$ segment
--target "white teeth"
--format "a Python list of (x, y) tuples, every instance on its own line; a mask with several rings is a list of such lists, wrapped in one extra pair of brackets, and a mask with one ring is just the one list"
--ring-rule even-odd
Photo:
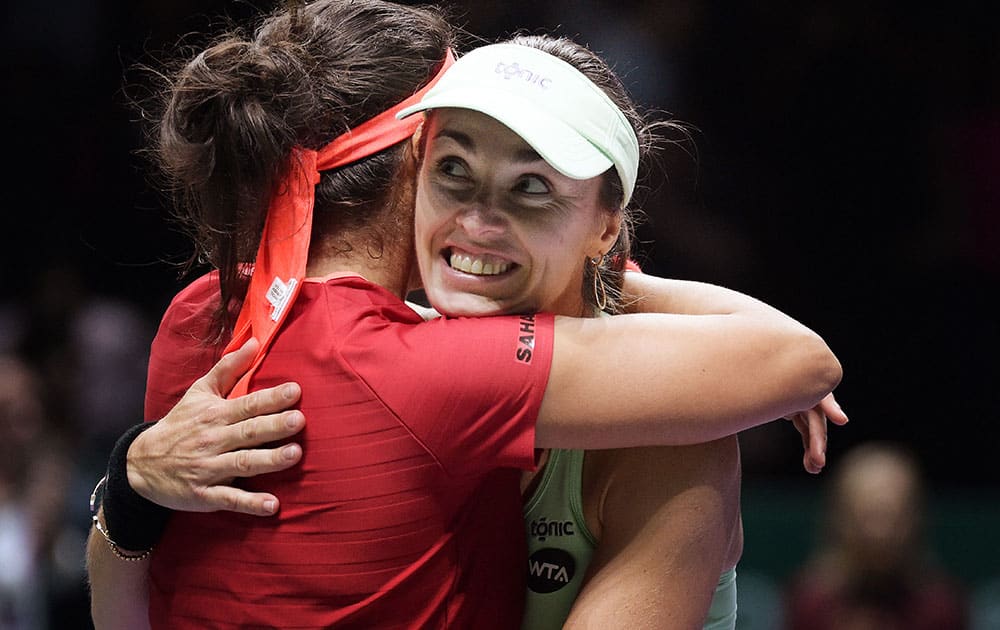
[(499, 275), (509, 270), (510, 264), (505, 262), (486, 262), (482, 259), (455, 253), (452, 253), (450, 257), (450, 265), (451, 267), (473, 275)]
[(450, 260), (451, 267), (465, 272), (471, 271), (471, 260), (469, 257), (465, 257), (452, 253)]

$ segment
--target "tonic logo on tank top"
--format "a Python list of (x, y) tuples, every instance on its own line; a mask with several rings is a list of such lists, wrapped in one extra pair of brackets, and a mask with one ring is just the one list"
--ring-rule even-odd
[(543, 543), (548, 537), (576, 536), (573, 521), (548, 521), (547, 517), (543, 516), (538, 519), (532, 520), (530, 524), (530, 535)]
[(555, 548), (543, 548), (533, 553), (528, 559), (528, 571), (527, 584), (529, 589), (536, 593), (552, 593), (565, 587), (571, 582), (575, 573), (576, 563), (572, 555), (563, 549)]
[[(575, 558), (565, 549), (548, 547), (536, 551), (528, 558), (528, 588), (537, 593), (552, 593), (566, 586), (572, 581), (576, 568)], [(549, 520), (543, 516), (531, 521), (529, 527), (529, 535), (542, 543), (550, 538), (556, 538), (577, 536), (573, 521)]]
[(526, 364), (530, 364), (532, 360), (532, 354), (535, 343), (535, 319), (534, 315), (522, 315), (519, 319), (519, 334), (515, 356), (516, 361)]

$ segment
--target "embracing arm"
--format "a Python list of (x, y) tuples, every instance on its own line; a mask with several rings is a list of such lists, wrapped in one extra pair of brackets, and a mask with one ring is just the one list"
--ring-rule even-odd
[(538, 419), (536, 445), (576, 448), (608, 448), (662, 444), (690, 444), (714, 440), (813, 407), (835, 388), (841, 377), (840, 363), (820, 336), (780, 311), (744, 294), (709, 284), (657, 278), (629, 272), (626, 289), (649, 297), (648, 308), (657, 312), (591, 319), (557, 318), (555, 346), (550, 376)]
[(116, 557), (101, 534), (92, 527), (87, 544), (86, 558), (88, 578), (90, 587), (91, 616), (96, 630), (141, 630), (149, 627), (148, 616), (148, 582), (149, 558), (133, 561), (127, 561)]
[[(224, 396), (250, 364), (256, 351), (256, 341), (252, 340), (240, 349), (224, 357), (203, 377), (197, 380), (173, 409), (154, 426), (143, 432), (127, 447), (127, 471), (117, 471), (143, 498), (171, 508), (204, 511), (226, 509), (257, 515), (273, 514), (277, 507), (277, 499), (269, 494), (248, 492), (228, 485), (233, 478), (285, 469), (300, 460), (301, 448), (295, 444), (269, 449), (251, 447), (295, 435), (304, 425), (304, 418), (299, 411), (279, 412), (296, 402), (300, 393), (297, 385), (289, 383), (226, 401)], [(92, 528), (87, 546), (87, 569), (91, 592), (91, 612), (96, 630), (148, 628), (148, 558), (127, 560), (116, 554), (103, 535)], [(130, 523), (106, 523), (103, 507), (98, 515), (111, 540)], [(114, 501), (115, 497), (107, 495), (104, 502)]]
[[(784, 416), (791, 421), (802, 437), (804, 450), (803, 465), (808, 472), (815, 474), (820, 472), (825, 465), (825, 456), (827, 437), (827, 420), (839, 425), (845, 424), (848, 420), (846, 415), (837, 403), (831, 392), (814, 406)], [(661, 283), (654, 277), (638, 273), (626, 273), (624, 283), (625, 298), (631, 312), (694, 313), (717, 306), (708, 301), (693, 305), (687, 303), (673, 294), (669, 283)]]
[(582, 588), (564, 627), (576, 629), (615, 627), (669, 629), (701, 628), (721, 573), (735, 566), (742, 550), (742, 532), (739, 511), (739, 455), (735, 436), (708, 443), (689, 446), (641, 448), (586, 452), (584, 502), (596, 515), (588, 515), (588, 524), (596, 519), (595, 533), (599, 542)]
[(286, 383), (229, 400), (224, 397), (252, 362), (257, 348), (257, 340), (251, 339), (241, 348), (225, 356), (203, 377), (197, 380), (165, 417), (137, 437), (128, 450), (128, 483), (136, 492), (154, 503), (176, 510), (199, 511), (227, 510), (261, 516), (273, 515), (278, 509), (278, 498), (270, 494), (251, 492), (232, 486), (233, 479), (283, 470), (298, 462), (302, 455), (300, 444), (288, 443), (272, 449), (260, 446), (295, 435), (305, 426), (305, 419), (300, 411), (288, 408), (298, 401), (301, 391), (296, 383)]

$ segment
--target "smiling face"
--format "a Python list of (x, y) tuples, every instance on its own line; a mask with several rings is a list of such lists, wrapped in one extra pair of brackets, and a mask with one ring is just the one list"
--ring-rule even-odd
[(494, 119), (469, 109), (442, 109), (431, 112), (424, 125), (425, 149), (418, 177), (415, 226), (417, 258), (425, 292), (432, 305), (443, 314), (473, 316), (543, 311), (572, 315), (587, 314), (582, 293), (585, 260), (606, 253), (614, 243), (620, 227), (620, 214), (601, 207), (598, 201), (603, 178), (576, 180), (562, 175), (545, 162), (523, 139)]

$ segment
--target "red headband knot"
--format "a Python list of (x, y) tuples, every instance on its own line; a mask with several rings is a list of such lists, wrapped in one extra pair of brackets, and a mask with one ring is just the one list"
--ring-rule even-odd
[(424, 87), (400, 103), (341, 135), (319, 150), (295, 148), (290, 156), (288, 172), (271, 199), (247, 294), (236, 322), (233, 337), (225, 350), (226, 354), (240, 347), (253, 336), (259, 340), (260, 348), (250, 369), (235, 386), (229, 397), (235, 397), (247, 393), (250, 379), (262, 360), (298, 293), (305, 275), (311, 233), (316, 184), (320, 182), (320, 172), (341, 167), (375, 154), (412, 136), (420, 123), (420, 116), (396, 120), (396, 113), (419, 102), (427, 91), (434, 86), (454, 60), (453, 52), (449, 49), (436, 74)]

